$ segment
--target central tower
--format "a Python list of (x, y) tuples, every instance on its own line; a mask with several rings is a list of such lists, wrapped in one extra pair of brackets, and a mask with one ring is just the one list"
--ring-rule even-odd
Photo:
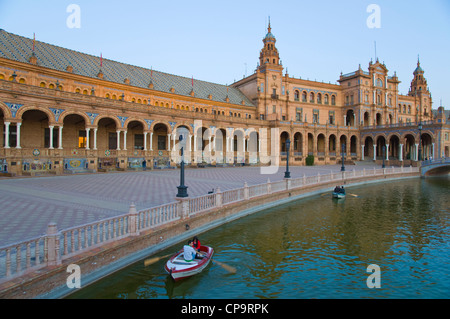
[(266, 35), (262, 40), (264, 45), (260, 52), (259, 65), (257, 69), (258, 104), (258, 116), (262, 119), (277, 120), (287, 119), (287, 110), (284, 103), (281, 101), (286, 99), (285, 85), (283, 82), (283, 68), (276, 45), (276, 39), (272, 32), (270, 21), (269, 22)]

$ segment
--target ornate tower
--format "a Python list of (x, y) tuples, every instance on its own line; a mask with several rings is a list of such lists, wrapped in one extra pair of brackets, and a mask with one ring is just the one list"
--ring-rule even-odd
[(424, 76), (424, 72), (420, 65), (420, 61), (418, 58), (417, 67), (413, 73), (414, 77), (411, 83), (410, 89), (408, 95), (415, 97), (416, 103), (417, 113), (418, 115), (416, 121), (426, 121), (432, 119), (432, 111), (431, 113), (432, 101), (431, 94), (429, 91), (426, 78)]
[(271, 26), (270, 21), (269, 19), (268, 31), (266, 35), (263, 40), (264, 46), (260, 53), (260, 67), (263, 67), (267, 65), (272, 67), (280, 65), (279, 53), (275, 45), (276, 41), (276, 40), (275, 36), (271, 33)]
[(283, 81), (283, 68), (276, 45), (276, 39), (271, 30), (270, 18), (266, 36), (262, 40), (264, 45), (260, 52), (259, 65), (257, 69), (258, 112), (258, 117), (273, 120), (282, 120), (288, 118), (287, 109), (283, 100), (286, 100), (285, 84)]

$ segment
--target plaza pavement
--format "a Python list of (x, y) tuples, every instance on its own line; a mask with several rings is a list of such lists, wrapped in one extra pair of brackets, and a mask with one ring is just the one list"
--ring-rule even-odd
[[(131, 172), (98, 173), (92, 174), (36, 177), (0, 178), (0, 247), (45, 234), (48, 223), (55, 222), (60, 230), (127, 213), (130, 205), (133, 201), (139, 210), (175, 201), (177, 191), (180, 181), (180, 169), (160, 170)], [(285, 168), (281, 166), (276, 174), (261, 174), (260, 167), (246, 167), (200, 168), (189, 168), (185, 170), (185, 178), (189, 196), (194, 197), (206, 194), (213, 189), (220, 187), (221, 191), (243, 187), (245, 181), (249, 186), (267, 182), (268, 178), (272, 181), (283, 180)], [(329, 165), (325, 166), (300, 167), (296, 166), (290, 168), (292, 178), (337, 172), (341, 169), (341, 165)], [(354, 165), (346, 167), (346, 171), (368, 169), (376, 167), (372, 162), (359, 162)]]

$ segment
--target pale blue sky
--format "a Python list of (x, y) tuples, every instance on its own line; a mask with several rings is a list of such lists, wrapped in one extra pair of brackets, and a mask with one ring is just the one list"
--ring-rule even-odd
[[(432, 95), (435, 109), (439, 106), (441, 98), (446, 109), (450, 109), (450, 87), (449, 83), (450, 67), (450, 0), (419, 1), (363, 0), (319, 1), (285, 0), (269, 1), (265, 0), (189, 1), (154, 1), (46, 0), (0, 0), (0, 28), (13, 33), (31, 38), (35, 32), (37, 40), (99, 56), (101, 52), (104, 58), (187, 77), (223, 84), (229, 84), (253, 73), (257, 65), (269, 15), (283, 66), (289, 70), (289, 75), (306, 79), (336, 83), (342, 70), (344, 74), (357, 70), (359, 64), (366, 70), (370, 61), (375, 55), (374, 44), (376, 40), (378, 60), (385, 63), (391, 76), (396, 70), (400, 81), (400, 94), (407, 94), (419, 54)], [(370, 14), (365, 10), (372, 2), (381, 8), (381, 28), (369, 29), (366, 22)], [(70, 14), (65, 11), (70, 4), (77, 4), (81, 9), (81, 28), (68, 28), (66, 21)]]

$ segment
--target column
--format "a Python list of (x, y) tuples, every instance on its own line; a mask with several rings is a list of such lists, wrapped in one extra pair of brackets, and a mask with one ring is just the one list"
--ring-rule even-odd
[(168, 134), (167, 138), (168, 136), (168, 145), (167, 150), (170, 151), (170, 146), (171, 134)]
[(361, 160), (364, 161), (364, 153), (365, 145), (361, 145)]
[(21, 148), (20, 144), (21, 136), (21, 124), (23, 123), (19, 123), (15, 124), (17, 125), (17, 144), (16, 148), (19, 149)]
[(86, 128), (86, 150), (89, 150), (89, 146), (90, 134), (90, 128)]
[(245, 135), (242, 140), (243, 145), (242, 146), (242, 150), (245, 155)]
[[(54, 149), (53, 144), (53, 130), (54, 126), (49, 126), (50, 141), (49, 145), (50, 143), (49, 149)], [(9, 148), (9, 145), (8, 146)]]
[(432, 151), (430, 160), (435, 158), (435, 154), (434, 156), (435, 152), (435, 143), (432, 143)]
[(197, 136), (198, 135), (194, 134), (194, 154), (197, 154), (195, 153), (197, 150)]
[[(177, 137), (176, 133), (174, 133), (172, 134), (173, 142), (173, 146), (172, 148), (174, 152), (176, 149), (176, 137)], [(181, 150), (181, 147), (180, 148)]]
[(403, 161), (403, 144), (399, 144), (399, 161)]
[(389, 144), (386, 144), (386, 160), (389, 160)]
[(153, 132), (151, 132), (150, 135), (150, 151), (153, 151)]
[(144, 151), (148, 150), (147, 149), (147, 136), (148, 132), (144, 132)]
[(343, 126), (347, 126), (346, 121), (346, 115), (344, 115), (344, 122)]
[(190, 134), (188, 135), (189, 139), (188, 137), (189, 141), (189, 152), (192, 152), (192, 139), (193, 135)]
[(116, 150), (120, 150), (120, 131), (118, 130), (116, 131), (117, 135), (117, 146)]
[(5, 125), (5, 147), (3, 148), (10, 148), (9, 141), (9, 130), (10, 122), (6, 122), (4, 123)]
[(59, 136), (58, 145), (58, 149), (63, 149), (62, 144), (62, 132), (63, 126), (59, 126)]
[(211, 136), (209, 136), (208, 139), (208, 149), (210, 153), (212, 151), (211, 144)]
[(374, 145), (373, 146), (373, 154), (374, 152), (373, 156), (373, 160), (376, 161), (376, 147), (378, 146)]
[(123, 146), (124, 144), (123, 150), (127, 150), (127, 132), (125, 129), (124, 133), (124, 137)]
[(418, 148), (419, 144), (415, 144), (415, 157), (414, 155), (415, 161), (418, 161)]
[(92, 149), (97, 150), (97, 128), (94, 128), (94, 148)]

